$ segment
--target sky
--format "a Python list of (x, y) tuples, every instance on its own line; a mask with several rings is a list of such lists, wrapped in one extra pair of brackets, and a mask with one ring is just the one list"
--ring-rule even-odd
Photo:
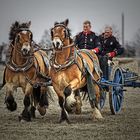
[(53, 27), (55, 21), (64, 21), (67, 17), (69, 20), (69, 27), (72, 31), (73, 36), (77, 33), (81, 31), (82, 31), (82, 25), (83, 21), (88, 20), (90, 20), (92, 24), (92, 30), (97, 33), (99, 34), (105, 25), (112, 25), (112, 24), (116, 25), (121, 34), (121, 15), (123, 11), (125, 18), (125, 41), (130, 41), (134, 40), (134, 37), (137, 31), (140, 27), (140, 0), (0, 0), (0, 44), (3, 42), (8, 42), (8, 35), (10, 28), (11, 24), (15, 22), (16, 20), (22, 22), (28, 22), (30, 19), (32, 23), (31, 28), (32, 33), (33, 31), (34, 40), (38, 43), (41, 39), (45, 29), (51, 30), (49, 29)]

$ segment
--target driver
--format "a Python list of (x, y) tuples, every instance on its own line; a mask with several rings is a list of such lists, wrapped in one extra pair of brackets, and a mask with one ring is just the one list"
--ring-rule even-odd
[(76, 35), (75, 39), (75, 43), (79, 49), (89, 49), (91, 50), (95, 48), (101, 51), (101, 43), (98, 37), (92, 30), (91, 32), (91, 22), (87, 20), (83, 23), (83, 31), (78, 34), (79, 35)]
[(120, 44), (117, 40), (113, 35), (113, 32), (111, 27), (110, 26), (106, 26), (104, 30), (104, 34), (103, 32), (101, 36), (100, 34), (100, 40), (102, 45), (102, 49), (97, 48), (99, 47), (93, 49), (93, 50), (97, 55), (98, 53), (101, 68), (103, 72), (103, 75), (105, 79), (108, 79), (108, 62), (111, 62), (107, 60), (112, 60), (112, 58), (118, 55), (120, 55), (124, 52), (124, 48), (122, 48)]

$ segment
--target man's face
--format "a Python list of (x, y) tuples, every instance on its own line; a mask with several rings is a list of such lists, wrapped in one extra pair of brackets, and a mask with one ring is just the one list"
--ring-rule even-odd
[(92, 27), (88, 24), (83, 24), (83, 31), (85, 32), (89, 32), (91, 28)]
[(104, 38), (110, 38), (108, 37), (112, 36), (112, 31), (110, 30), (105, 30), (104, 34)]

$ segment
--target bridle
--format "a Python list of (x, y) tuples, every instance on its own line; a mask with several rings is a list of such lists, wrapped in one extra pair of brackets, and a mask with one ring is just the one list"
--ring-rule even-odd
[[(50, 60), (50, 63), (51, 67), (52, 67), (57, 71), (63, 70), (70, 66), (74, 64), (75, 62), (76, 57), (75, 44), (72, 42), (71, 44), (64, 46), (62, 46), (62, 50), (59, 51), (55, 50), (55, 48), (53, 48), (54, 50), (54, 54), (52, 54), (52, 56)], [(64, 64), (60, 64), (55, 60), (56, 54), (56, 52), (63, 52), (63, 49), (68, 49), (66, 48), (70, 48), (70, 53)], [(65, 29), (66, 33), (65, 38), (63, 38), (63, 41), (59, 36), (55, 36), (55, 37), (59, 37), (59, 38), (62, 42), (64, 44), (65, 39), (70, 39), (69, 29), (63, 24), (59, 23), (61, 24), (57, 24), (54, 26), (55, 27), (51, 29), (51, 35), (53, 40), (53, 34), (52, 30), (53, 30), (58, 27), (63, 27)], [(74, 49), (74, 50), (71, 49), (75, 48)]]
[[(32, 33), (29, 29), (23, 28), (22, 27), (15, 37), (15, 38), (11, 43), (10, 41), (10, 46), (9, 44), (11, 50), (9, 59), (6, 63), (6, 66), (11, 70), (15, 72), (24, 72), (28, 70), (32, 67), (34, 62), (33, 49), (30, 50), (32, 50), (29, 55), (25, 56), (23, 56), (21, 51), (18, 47), (16, 43), (18, 42), (16, 42), (17, 40), (17, 36), (20, 32), (25, 31), (27, 31), (31, 33), (32, 36)], [(27, 59), (25, 63), (21, 65), (15, 63), (12, 58), (13, 57), (12, 55), (14, 54), (12, 54), (14, 50), (21, 55), (22, 58)], [(31, 40), (31, 44), (30, 42), (31, 47), (33, 47), (32, 44), (32, 37)]]
[[(64, 24), (58, 23), (60, 24), (56, 24), (51, 30), (51, 36), (53, 40), (53, 30), (58, 27), (63, 27), (65, 30), (65, 36), (62, 40), (59, 36), (55, 36), (55, 37), (59, 37), (59, 38), (64, 45), (65, 38), (66, 39), (70, 39), (70, 35), (69, 30)], [(65, 46), (62, 47), (62, 49), (68, 48), (73, 46), (74, 44), (72, 42), (72, 44)]]
[[(30, 44), (32, 48), (31, 50), (32, 50), (28, 56), (22, 56), (23, 58), (27, 58), (27, 60), (23, 65), (19, 65), (14, 62), (12, 58), (12, 54), (13, 50), (16, 50), (16, 53), (20, 53), (21, 55), (21, 51), (19, 48), (17, 51), (16, 45), (15, 43), (13, 45), (13, 41), (14, 43), (15, 41), (16, 37), (15, 38), (11, 43), (10, 41), (10, 45), (9, 45), (11, 49), (12, 49), (10, 53), (11, 53), (11, 54), (8, 61), (6, 63), (6, 67), (10, 70), (14, 72), (22, 72), (25, 77), (26, 81), (32, 86), (35, 88), (37, 88), (39, 86), (43, 86), (45, 87), (51, 85), (51, 82), (50, 77), (47, 76), (40, 72), (39, 64), (38, 63), (40, 62), (38, 62), (36, 57), (34, 56), (34, 52), (38, 51), (39, 49), (40, 51), (40, 46), (35, 43), (32, 39), (31, 37), (31, 41)], [(36, 82), (32, 81), (33, 80), (29, 77), (27, 72), (32, 68), (33, 67), (35, 68), (35, 72), (37, 76), (38, 77), (39, 77), (45, 80), (45, 82), (37, 81)], [(27, 31), (31, 32), (31, 36), (32, 34), (32, 32), (28, 29), (21, 28), (23, 29), (21, 30), (17, 33), (17, 34), (21, 32), (21, 31)], [(34, 49), (34, 47), (37, 47), (37, 49)]]
[[(25, 31), (29, 32), (31, 35), (30, 42), (30, 46), (33, 47), (32, 45), (32, 41), (33, 35), (31, 31), (29, 29), (25, 28), (20, 28), (20, 30), (18, 31), (16, 36), (15, 37), (13, 45), (12, 43), (10, 44), (14, 47), (16, 47), (16, 49), (14, 50), (18, 51), (16, 52), (21, 54), (22, 52), (21, 51), (16, 44), (17, 43), (19, 43), (19, 45), (23, 45), (19, 42), (17, 42), (18, 40), (18, 34), (19, 36), (20, 32)], [(31, 53), (27, 56), (21, 56), (23, 57), (27, 57), (31, 55), (32, 54), (34, 53), (30, 52)]]

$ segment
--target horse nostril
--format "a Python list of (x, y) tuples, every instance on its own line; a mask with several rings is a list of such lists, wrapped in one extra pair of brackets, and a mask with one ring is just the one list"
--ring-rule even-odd
[(58, 48), (60, 44), (60, 42), (56, 42), (56, 47)]
[(53, 42), (52, 43), (52, 44), (55, 48), (55, 43)]
[(25, 48), (23, 48), (22, 51), (24, 55), (28, 54), (28, 50)]
[(27, 52), (27, 48), (26, 50), (24, 47), (23, 52)]

